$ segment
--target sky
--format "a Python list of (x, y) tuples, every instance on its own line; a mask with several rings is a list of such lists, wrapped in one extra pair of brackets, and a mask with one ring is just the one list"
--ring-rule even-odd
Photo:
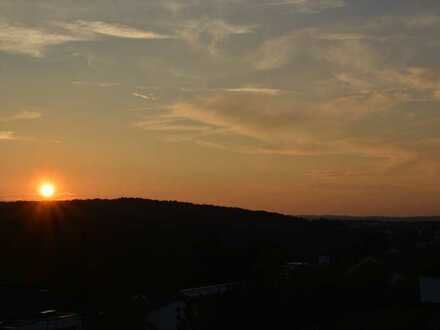
[(59, 199), (138, 197), (263, 209), (292, 214), (411, 215), (440, 215), (440, 40), (440, 2), (436, 0), (143, 0), (0, 0), (0, 200), (35, 199), (38, 182), (51, 179), (57, 186)]

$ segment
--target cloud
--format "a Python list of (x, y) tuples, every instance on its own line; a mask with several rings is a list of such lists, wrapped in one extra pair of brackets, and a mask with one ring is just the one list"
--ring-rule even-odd
[(376, 65), (380, 60), (380, 55), (370, 46), (369, 41), (383, 41), (384, 38), (375, 37), (360, 33), (348, 32), (330, 32), (315, 28), (303, 28), (287, 34), (266, 40), (250, 57), (254, 65), (257, 70), (270, 70), (280, 68), (292, 62), (297, 59), (307, 57), (314, 61), (318, 64), (329, 63), (345, 67), (350, 66), (358, 69), (367, 70)]
[(271, 2), (264, 2), (259, 5), (266, 6), (287, 6), (291, 7), (296, 11), (300, 13), (309, 14), (315, 14), (330, 9), (341, 8), (346, 6), (348, 4), (343, 0), (296, 0), (276, 1)]
[(0, 141), (4, 141), (15, 140), (16, 138), (14, 132), (8, 131), (0, 131)]
[(261, 94), (270, 95), (275, 96), (280, 95), (283, 91), (279, 89), (266, 88), (256, 87), (242, 87), (238, 88), (229, 88), (224, 90), (228, 92), (238, 93), (242, 93)]
[(368, 70), (379, 65), (403, 63), (413, 57), (425, 47), (431, 47), (426, 50), (432, 52), (432, 47), (436, 45), (436, 37), (440, 28), (440, 19), (436, 16), (416, 15), (411, 17), (405, 16), (385, 16), (369, 18), (360, 17), (359, 21), (343, 24), (335, 22), (318, 27), (304, 27), (295, 29), (283, 34), (266, 39), (251, 57), (256, 68), (260, 70), (269, 70), (279, 68), (302, 57), (309, 57), (317, 62), (325, 60), (331, 64), (355, 66), (364, 70)]
[(29, 55), (35, 57), (41, 57), (45, 51), (49, 46), (59, 45), (64, 43), (82, 40), (84, 39), (78, 36), (59, 33), (54, 33), (43, 29), (19, 26), (16, 26), (4, 23), (0, 23), (0, 51), (11, 53), (15, 53)]
[(436, 70), (432, 68), (422, 67), (409, 67), (401, 71), (386, 71), (382, 72), (382, 79), (399, 84), (418, 90), (430, 90), (435, 91), (440, 88), (440, 70)]
[(29, 55), (35, 57), (42, 57), (48, 47), (76, 41), (94, 41), (104, 36), (122, 38), (150, 40), (161, 39), (171, 39), (176, 37), (134, 28), (120, 24), (108, 23), (100, 21), (87, 21), (79, 20), (72, 23), (60, 22), (56, 22), (49, 30), (49, 27), (42, 28), (17, 25), (13, 25), (6, 23), (0, 23), (0, 51), (11, 53), (15, 53)]
[(171, 109), (171, 115), (176, 118), (186, 119), (213, 127), (219, 127), (236, 134), (255, 138), (262, 141), (272, 141), (277, 139), (285, 141), (292, 140), (304, 142), (314, 140), (317, 136), (329, 138), (339, 136), (341, 128), (363, 119), (369, 115), (387, 110), (399, 103), (400, 99), (389, 94), (382, 94), (378, 92), (335, 97), (317, 101), (270, 98), (265, 94), (243, 95), (215, 95), (203, 98), (197, 98), (191, 103), (177, 103)]
[(99, 82), (87, 81), (72, 81), (72, 84), (80, 86), (88, 86), (104, 88), (108, 88), (118, 86), (120, 85), (120, 83), (114, 82), (109, 82), (103, 81)]
[(317, 157), (329, 155), (366, 158), (371, 162), (375, 162), (381, 171), (408, 163), (417, 158), (417, 153), (411, 148), (396, 143), (384, 134), (368, 135), (357, 138), (353, 136), (353, 130), (370, 116), (387, 110), (400, 102), (399, 98), (376, 93), (354, 95), (315, 101), (287, 98), (274, 98), (266, 94), (243, 95), (239, 93), (213, 95), (201, 98), (196, 98), (191, 102), (176, 103), (160, 114), (151, 114), (137, 123), (137, 127), (152, 131), (160, 131), (167, 140), (177, 142), (192, 142), (203, 146), (247, 154)]
[(186, 121), (181, 118), (172, 116), (163, 116), (157, 119), (146, 118), (134, 124), (135, 126), (146, 130), (153, 131), (162, 131), (185, 132), (207, 132), (212, 128), (205, 125)]
[(239, 87), (221, 88), (187, 88), (183, 87), (179, 89), (184, 92), (197, 93), (201, 93), (205, 92), (210, 93), (218, 93), (223, 92), (234, 93), (257, 94), (264, 95), (277, 96), (286, 93), (293, 93), (290, 91), (279, 89), (257, 86), (248, 85), (248, 86)]
[(343, 83), (354, 91), (362, 91), (366, 92), (374, 90), (380, 90), (385, 94), (392, 94), (400, 97), (401, 102), (410, 101), (418, 101), (422, 100), (427, 101), (433, 101), (438, 100), (436, 94), (440, 87), (440, 72), (438, 69), (425, 67), (408, 67), (403, 69), (382, 67), (378, 69), (370, 69), (367, 75), (354, 71), (350, 73), (342, 73), (335, 75), (336, 79)]
[(150, 31), (143, 30), (131, 27), (121, 24), (112, 23), (108, 23), (100, 21), (88, 21), (78, 20), (73, 23), (59, 23), (57, 24), (65, 29), (71, 31), (75, 34), (83, 35), (87, 36), (100, 35), (119, 38), (140, 39), (152, 40), (157, 39), (171, 39), (175, 37)]
[[(440, 70), (433, 63), (429, 66), (421, 66), (409, 65), (418, 54), (416, 48), (430, 47), (429, 40), (421, 41), (417, 39), (420, 44), (414, 45), (414, 40), (410, 34), (406, 36), (401, 34), (371, 32), (370, 22), (363, 22), (357, 27), (348, 32), (344, 27), (322, 28), (307, 28), (296, 30), (284, 35), (268, 39), (254, 52), (248, 56), (256, 69), (262, 71), (276, 70), (286, 66), (295, 66), (307, 59), (308, 65), (313, 65), (321, 68), (321, 72), (325, 72), (332, 77), (326, 82), (322, 80), (308, 87), (307, 93), (311, 94), (315, 92), (338, 95), (350, 93), (360, 94), (377, 93), (395, 98), (399, 97), (402, 102), (413, 100), (436, 100), (436, 91), (440, 90)], [(405, 20), (398, 20), (398, 25), (403, 32)], [(317, 86), (321, 86), (321, 92)]]
[(253, 123), (258, 120), (259, 112), (255, 112), (255, 116), (249, 116), (249, 106), (245, 106), (245, 99), (239, 96), (230, 98), (222, 96), (214, 96), (208, 98), (202, 99), (195, 103), (179, 103), (172, 106), (171, 111), (172, 116), (176, 118), (184, 119), (212, 128), (213, 130), (222, 129), (234, 134), (241, 135), (254, 138), (259, 140), (264, 138), (260, 131), (254, 127)]
[[(341, 141), (325, 141), (319, 140), (304, 142), (290, 142), (284, 145), (279, 143), (246, 144), (242, 143), (222, 141), (216, 137), (214, 141), (203, 139), (197, 137), (191, 141), (197, 144), (212, 148), (245, 154), (264, 155), (277, 155), (297, 157), (317, 157), (334, 156), (355, 157), (364, 157), (364, 164), (368, 167), (368, 171), (362, 172), (362, 176), (375, 175), (389, 172), (398, 167), (415, 162), (418, 156), (416, 152), (410, 151), (400, 146), (383, 144), (372, 141), (356, 141), (348, 139)], [(374, 161), (375, 165), (371, 166), (371, 161)], [(352, 174), (351, 176), (361, 176), (361, 175)], [(177, 140), (178, 143), (186, 140)], [(371, 160), (367, 162), (365, 159)]]
[(402, 18), (404, 20), (404, 24), (409, 27), (411, 28), (415, 28), (419, 29), (424, 28), (439, 27), (440, 25), (440, 17), (438, 16), (424, 15), (420, 15), (418, 16), (414, 16)]
[(32, 120), (41, 118), (41, 113), (33, 111), (23, 111), (13, 116), (12, 117), (13, 120)]
[[(160, 115), (160, 129), (176, 139), (191, 141), (197, 144), (235, 152), (268, 155), (307, 156), (317, 157), (331, 155), (366, 158), (365, 163), (372, 164), (382, 171), (386, 168), (406, 167), (426, 156), (419, 142), (414, 143), (403, 131), (416, 135), (422, 125), (418, 117), (404, 122), (405, 127), (395, 128), (403, 123), (399, 122), (399, 105), (416, 100), (435, 100), (440, 98), (440, 74), (430, 58), (431, 67), (420, 67), (410, 63), (416, 63), (427, 39), (414, 38), (402, 20), (389, 26), (372, 27), (367, 19), (352, 26), (338, 25), (297, 29), (283, 35), (270, 38), (248, 56), (257, 70), (266, 71), (287, 67), (286, 69), (267, 73), (282, 82), (286, 72), (298, 73), (303, 92), (291, 94), (279, 89), (265, 88), (260, 85), (218, 88), (184, 89), (193, 92), (210, 92), (204, 96), (173, 104), (165, 115)], [(157, 128), (149, 121), (143, 128), (153, 130)], [(302, 74), (301, 70), (313, 71), (310, 78)], [(199, 41), (209, 45), (209, 39), (200, 37)], [(288, 81), (297, 83), (293, 73)], [(196, 128), (191, 133), (189, 128), (184, 136), (185, 127)]]
[(166, 118), (165, 125), (170, 120), (177, 120), (185, 123), (196, 124), (200, 126), (204, 126), (214, 131), (219, 132), (249, 137), (259, 141), (270, 141), (282, 135), (290, 135), (291, 123), (300, 122), (304, 122), (308, 116), (306, 108), (299, 107), (300, 112), (290, 108), (286, 103), (274, 102), (268, 102), (267, 95), (261, 94), (256, 94), (252, 97), (238, 94), (236, 95), (216, 95), (204, 98), (200, 98), (191, 103), (177, 103), (172, 106), (167, 114), (161, 116), (162, 119)]
[(256, 26), (238, 25), (228, 23), (220, 19), (203, 19), (201, 20), (195, 20), (187, 22), (180, 31), (180, 36), (196, 49), (204, 49), (206, 48), (211, 55), (218, 55), (220, 44), (227, 38), (234, 35), (241, 35), (254, 32)]
[(292, 54), (293, 56), (294, 49), (292, 45), (296, 35), (289, 35), (273, 38), (265, 41), (254, 54), (252, 54), (254, 65), (257, 70), (269, 70), (279, 68), (287, 64), (291, 59)]
[(149, 101), (156, 101), (157, 99), (157, 98), (153, 93), (143, 94), (137, 92), (133, 92), (132, 95), (139, 98)]
[(5, 117), (0, 117), (0, 121), (5, 122), (14, 121), (29, 120), (33, 120), (41, 118), (41, 113), (33, 111), (22, 111), (15, 114)]
[(312, 178), (331, 179), (338, 179), (342, 177), (365, 177), (369, 176), (370, 172), (366, 171), (352, 170), (345, 170), (341, 169), (333, 170), (324, 169), (324, 170), (313, 169), (311, 170), (307, 170), (304, 174), (305, 176), (314, 177)]

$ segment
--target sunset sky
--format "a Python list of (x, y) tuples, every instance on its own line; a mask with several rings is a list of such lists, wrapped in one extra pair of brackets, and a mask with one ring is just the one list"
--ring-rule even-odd
[(436, 0), (154, 0), (0, 0), (0, 200), (36, 199), (38, 181), (50, 180), (57, 184), (59, 199), (134, 197), (185, 201), (271, 210), (293, 214), (420, 215), (440, 214), (440, 1)]

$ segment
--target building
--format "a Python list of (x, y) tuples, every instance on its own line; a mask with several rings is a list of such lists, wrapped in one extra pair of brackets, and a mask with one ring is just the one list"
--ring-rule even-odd
[(238, 288), (241, 284), (237, 282), (190, 288), (182, 290), (171, 300), (152, 309), (148, 314), (145, 321), (145, 325), (146, 329), (163, 330), (176, 330), (182, 328), (184, 324), (188, 324), (192, 322), (195, 316), (196, 318), (199, 310), (203, 306), (210, 305), (209, 298), (220, 296), (231, 290)]

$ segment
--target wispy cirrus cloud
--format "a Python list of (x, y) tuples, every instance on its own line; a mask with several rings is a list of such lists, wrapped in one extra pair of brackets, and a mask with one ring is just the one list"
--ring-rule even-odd
[(115, 87), (120, 85), (120, 83), (108, 81), (72, 81), (72, 84), (75, 85), (80, 86), (95, 87), (106, 88)]
[(332, 31), (325, 31), (321, 29), (313, 28), (305, 28), (293, 31), (287, 34), (265, 40), (259, 48), (254, 52), (250, 56), (254, 65), (257, 70), (268, 70), (277, 69), (297, 60), (299, 58), (306, 56), (317, 62), (327, 61), (335, 64), (346, 65), (361, 67), (370, 67), (376, 64), (380, 56), (368, 43), (370, 41), (384, 41), (387, 37), (378, 37), (360, 32)]
[(17, 113), (8, 116), (2, 117), (0, 117), (0, 122), (20, 121), (25, 120), (33, 120), (41, 118), (42, 114), (40, 112), (32, 111), (28, 111), (24, 110), (26, 111), (21, 111)]
[(157, 98), (154, 93), (147, 93), (149, 94), (134, 92), (133, 91), (132, 96), (143, 99), (143, 100), (152, 101), (156, 101), (157, 99)]
[(258, 87), (246, 86), (248, 87), (230, 88), (225, 89), (225, 91), (235, 93), (242, 93), (259, 94), (275, 96), (282, 94), (284, 92), (283, 90), (270, 88)]
[(291, 60), (294, 55), (295, 48), (292, 45), (295, 41), (297, 33), (293, 33), (295, 34), (281, 36), (272, 38), (264, 41), (262, 45), (254, 52), (251, 55), (252, 61), (254, 65), (257, 70), (270, 70), (279, 68), (287, 64)]
[(7, 23), (0, 23), (0, 51), (11, 53), (23, 54), (35, 57), (41, 57), (46, 49), (50, 46), (60, 45), (65, 43), (83, 40), (83, 37), (76, 35), (52, 32), (47, 29), (6, 24)]
[[(327, 60), (332, 63), (343, 65), (347, 64), (367, 67), (369, 69), (380, 64), (387, 64), (398, 63), (408, 57), (417, 53), (414, 49), (414, 44), (424, 47), (430, 47), (435, 46), (436, 37), (440, 28), (440, 20), (437, 16), (423, 15), (414, 16), (387, 16), (371, 18), (363, 18), (355, 25), (346, 25), (334, 24), (323, 27), (305, 27), (292, 30), (287, 33), (266, 39), (256, 51), (252, 52), (253, 63), (257, 69), (262, 70), (276, 69), (295, 61), (302, 56), (307, 56), (316, 60)], [(395, 51), (400, 50), (401, 57), (395, 57), (395, 53), (387, 52), (391, 49)], [(388, 50), (385, 44), (392, 45)]]
[(206, 88), (188, 88), (182, 87), (180, 90), (184, 92), (195, 93), (224, 93), (224, 92), (228, 93), (257, 94), (264, 95), (277, 96), (288, 93), (293, 93), (294, 91), (268, 87), (264, 87), (260, 85), (246, 85), (240, 87)]
[(117, 23), (109, 23), (101, 21), (90, 21), (78, 20), (72, 23), (58, 23), (57, 25), (65, 29), (73, 32), (74, 34), (96, 36), (105, 36), (121, 38), (153, 40), (156, 39), (169, 39), (176, 38), (173, 36), (144, 30)]
[[(383, 95), (390, 94), (393, 98), (399, 94), (402, 102), (412, 100), (439, 100), (436, 96), (440, 86), (440, 72), (437, 66), (425, 66), (407, 65), (408, 58), (414, 57), (416, 53), (411, 45), (414, 40), (412, 34), (414, 29), (418, 29), (420, 24), (425, 24), (423, 17), (418, 17), (417, 21), (410, 24), (402, 19), (390, 19), (400, 28), (401, 32), (390, 32), (379, 34), (377, 25), (372, 26), (370, 22), (365, 22), (349, 32), (341, 26), (330, 29), (307, 28), (294, 31), (284, 35), (266, 40), (250, 57), (255, 68), (262, 71), (275, 70), (297, 63), (307, 57), (309, 61), (330, 73), (335, 79), (326, 85), (325, 93), (347, 94), (347, 92), (365, 95), (378, 90)], [(385, 47), (385, 43), (393, 45), (393, 51), (400, 50), (401, 57), (396, 57), (396, 53), (391, 52)], [(425, 44), (420, 40), (419, 48), (431, 47), (428, 36)], [(388, 23), (378, 21), (378, 25), (385, 29)], [(436, 20), (428, 18), (429, 24), (434, 24)], [(309, 86), (309, 93), (313, 91), (314, 86)], [(410, 30), (404, 30), (411, 26)]]
[(140, 128), (151, 131), (160, 131), (167, 136), (170, 141), (179, 142), (188, 141), (208, 147), (247, 154), (299, 156), (307, 156), (318, 157), (328, 155), (362, 157), (379, 162), (379, 167), (383, 170), (410, 162), (416, 158), (416, 152), (393, 142), (384, 145), (382, 137), (372, 136), (356, 139), (351, 134), (353, 127), (371, 114), (384, 111), (401, 101), (386, 94), (374, 93), (367, 95), (355, 95), (328, 99), (320, 102), (300, 101), (292, 102), (264, 94), (245, 95), (240, 93), (215, 95), (195, 99), (190, 103), (176, 103), (164, 112), (149, 115), (134, 125)]
[(326, 133), (328, 138), (340, 135), (341, 128), (347, 127), (352, 123), (356, 122), (373, 113), (382, 112), (392, 107), (401, 101), (399, 97), (377, 92), (365, 93), (328, 98), (319, 102), (300, 100), (293, 102), (277, 98), (272, 98), (265, 94), (244, 95), (240, 93), (231, 95), (219, 94), (197, 99), (190, 103), (179, 103), (172, 106), (170, 114), (175, 118), (185, 119), (209, 126), (225, 129), (229, 132), (236, 134), (255, 138), (262, 141), (271, 141), (278, 140), (289, 141), (293, 139), (297, 142), (299, 136), (305, 140), (313, 139), (317, 136), (323, 137)]
[(342, 0), (292, 0), (280, 1), (274, 0), (276, 1), (269, 1), (258, 4), (261, 6), (288, 6), (292, 8), (299, 13), (312, 14), (318, 13), (330, 9), (341, 8), (347, 5), (346, 1)]
[(0, 131), (0, 141), (6, 141), (15, 140), (16, 138), (16, 136), (14, 132), (10, 131)]
[(189, 132), (194, 133), (207, 132), (211, 131), (211, 127), (205, 125), (197, 122), (187, 120), (183, 118), (177, 116), (169, 115), (165, 115), (158, 118), (145, 118), (135, 123), (134, 122), (134, 126), (140, 128), (151, 131), (176, 132), (182, 133), (183, 132)]
[(192, 20), (185, 23), (179, 33), (182, 39), (186, 40), (191, 45), (197, 49), (204, 49), (206, 48), (211, 55), (218, 55), (220, 46), (223, 41), (229, 37), (235, 35), (242, 35), (251, 33), (255, 31), (256, 26), (232, 24), (221, 19), (203, 19), (199, 20)]
[(26, 26), (7, 23), (0, 23), (0, 51), (19, 54), (29, 55), (35, 57), (40, 57), (44, 56), (45, 51), (50, 47), (72, 42), (85, 41), (94, 41), (104, 37), (109, 37), (135, 39), (150, 40), (176, 38), (173, 36), (131, 27), (126, 25), (115, 23), (109, 23), (101, 21), (89, 21), (79, 20), (72, 22), (57, 22), (42, 27)]

